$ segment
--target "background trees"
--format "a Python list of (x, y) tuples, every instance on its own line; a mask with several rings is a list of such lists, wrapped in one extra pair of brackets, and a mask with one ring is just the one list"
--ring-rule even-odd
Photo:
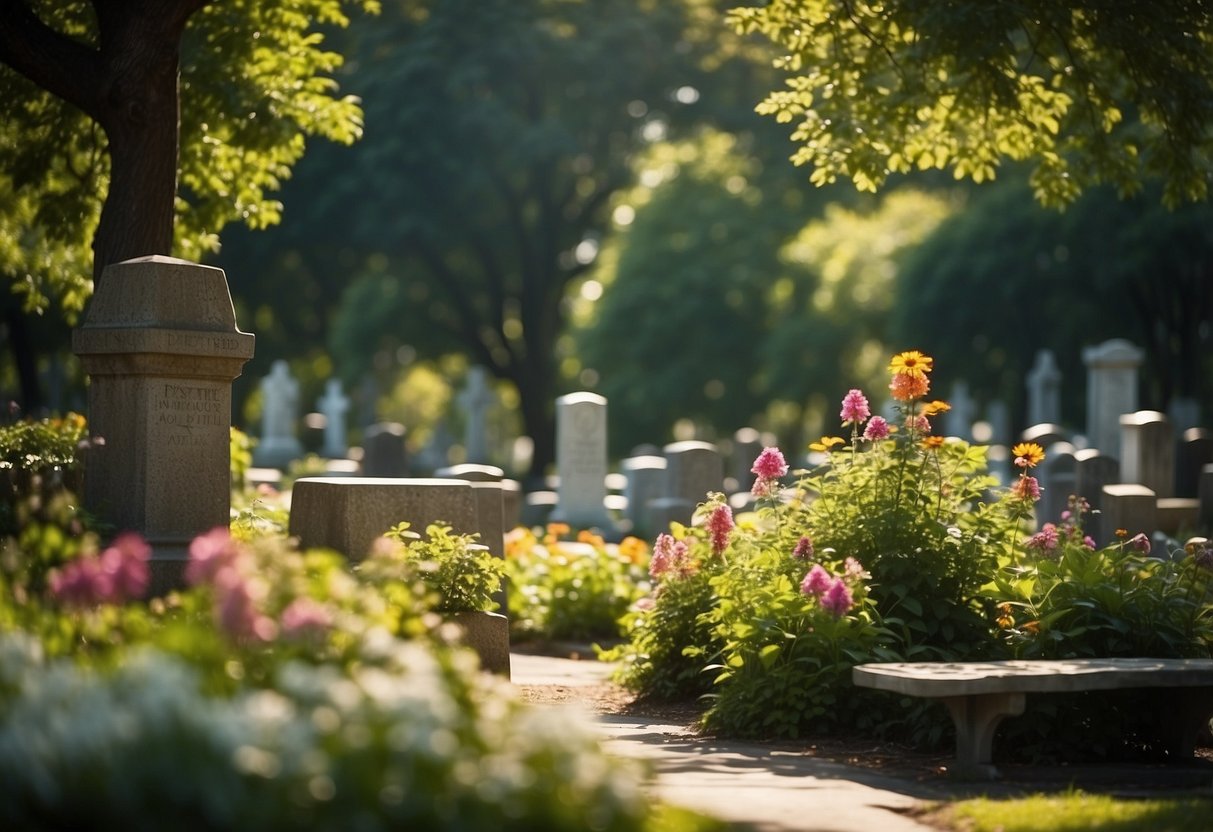
[[(373, 0), (290, 0), (268, 4), (251, 0), (147, 2), (33, 2), (5, 0), (0, 5), (0, 164), (0, 273), (23, 299), (27, 310), (54, 309), (73, 321), (106, 264), (136, 256), (165, 253), (195, 259), (217, 246), (220, 229), (234, 220), (259, 228), (279, 220), (281, 206), (272, 195), (303, 152), (306, 135), (351, 142), (360, 131), (360, 113), (355, 99), (338, 96), (330, 74), (341, 62), (340, 56), (323, 48), (317, 25), (343, 25), (345, 7), (374, 7)], [(37, 345), (9, 327), (10, 351), (28, 356)], [(25, 387), (26, 407), (39, 405), (40, 391)]]

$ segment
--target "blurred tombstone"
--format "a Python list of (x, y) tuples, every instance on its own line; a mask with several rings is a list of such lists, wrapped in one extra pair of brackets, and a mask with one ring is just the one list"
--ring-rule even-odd
[(566, 523), (575, 528), (613, 530), (614, 524), (605, 507), (607, 472), (607, 400), (600, 395), (588, 392), (577, 392), (556, 399), (556, 464), (559, 477), (557, 489), (558, 500), (551, 517), (554, 521)]
[(1151, 536), (1157, 526), (1157, 497), (1151, 489), (1141, 484), (1114, 484), (1103, 487), (1101, 529), (1108, 543), (1115, 539), (1117, 531), (1124, 531), (1130, 538), (1141, 532)]
[(689, 525), (695, 507), (706, 500), (709, 493), (720, 492), (723, 486), (723, 464), (717, 448), (711, 443), (695, 440), (686, 440), (665, 445), (663, 455), (666, 461), (666, 491), (664, 497), (652, 502), (653, 507), (662, 514), (662, 518), (654, 521), (668, 526), (669, 519)]
[(652, 455), (630, 457), (621, 461), (621, 469), (627, 480), (625, 491), (627, 502), (626, 516), (631, 524), (631, 533), (648, 538), (656, 532), (649, 516), (649, 503), (663, 495), (664, 490), (667, 464), (664, 457)]
[(1038, 351), (1035, 362), (1026, 378), (1027, 396), (1027, 420), (1029, 424), (1058, 423), (1061, 419), (1060, 394), (1062, 377), (1053, 352), (1047, 349)]
[(1042, 492), (1041, 500), (1037, 505), (1038, 522), (1058, 522), (1063, 511), (1067, 509), (1070, 496), (1076, 492), (1076, 460), (1073, 446), (1065, 442), (1055, 442), (1048, 447), (1045, 458), (1038, 467), (1037, 474)]
[(489, 457), (487, 430), (487, 414), (494, 401), (494, 397), (488, 382), (488, 372), (483, 366), (473, 366), (468, 371), (465, 387), (457, 399), (464, 412), (466, 421), (465, 438), (465, 460), (474, 463), (486, 463)]
[(366, 477), (385, 478), (407, 477), (408, 469), (407, 452), (405, 442), (406, 430), (403, 424), (392, 422), (381, 422), (368, 427), (364, 433), (363, 442), (362, 475)]
[(1176, 470), (1176, 495), (1183, 497), (1196, 497), (1199, 493), (1201, 473), (1205, 466), (1213, 462), (1213, 434), (1204, 428), (1194, 427), (1184, 431), (1177, 451)]
[(1138, 404), (1138, 372), (1143, 360), (1143, 352), (1124, 339), (1114, 339), (1083, 351), (1083, 359), (1088, 369), (1087, 410), (1087, 437), (1090, 445), (1108, 455), (1122, 461), (1122, 474), (1124, 460), (1122, 456), (1120, 418), (1123, 414), (1136, 412)]
[(260, 385), (262, 396), (262, 434), (254, 450), (254, 464), (258, 466), (284, 468), (304, 453), (297, 436), (299, 397), (299, 383), (291, 374), (288, 363), (283, 359), (273, 361), (271, 372), (263, 378)]
[(341, 381), (335, 377), (327, 380), (325, 394), (317, 401), (317, 408), (325, 416), (324, 437), (322, 455), (334, 459), (344, 458), (348, 452), (346, 425), (346, 415), (350, 406), (350, 399), (343, 394)]
[(1102, 512), (1103, 490), (1105, 486), (1116, 484), (1120, 482), (1119, 462), (1094, 448), (1075, 451), (1075, 493), (1087, 500), (1091, 511), (1083, 520), (1085, 531), (1101, 545), (1108, 543), (1109, 535), (1102, 521)]
[(951, 408), (944, 416), (944, 425), (945, 433), (949, 436), (954, 436), (967, 441), (973, 441), (972, 427), (975, 421), (975, 404), (964, 381), (958, 381), (953, 385), (949, 401)]
[(1064, 430), (1060, 425), (1053, 423), (1039, 423), (1029, 427), (1020, 435), (1023, 442), (1036, 443), (1046, 450), (1053, 444), (1067, 441), (1067, 436)]
[(1121, 480), (1126, 483), (1144, 485), (1153, 491), (1158, 498), (1167, 498), (1173, 496), (1175, 480), (1175, 441), (1168, 419), (1164, 413), (1157, 411), (1137, 411), (1124, 414), (1120, 417), (1122, 455), (1121, 460)]

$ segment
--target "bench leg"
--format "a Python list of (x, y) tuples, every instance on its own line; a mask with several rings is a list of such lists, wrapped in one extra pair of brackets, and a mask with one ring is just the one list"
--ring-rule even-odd
[(1025, 695), (1021, 693), (995, 693), (946, 697), (941, 699), (948, 708), (953, 720), (956, 732), (956, 759), (952, 775), (964, 779), (994, 779), (998, 772), (992, 764), (992, 745), (997, 726), (1005, 717), (1021, 715), (1025, 707)]

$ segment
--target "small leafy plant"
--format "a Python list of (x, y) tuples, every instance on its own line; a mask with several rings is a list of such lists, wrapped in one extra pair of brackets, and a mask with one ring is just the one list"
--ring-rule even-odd
[(500, 591), (505, 571), (504, 562), (491, 554), (486, 546), (476, 543), (478, 535), (454, 533), (448, 524), (436, 523), (428, 526), (424, 538), (411, 530), (406, 521), (387, 531), (385, 538), (400, 545), (403, 559), (417, 568), (420, 579), (437, 595), (436, 610), (444, 612), (491, 611), (498, 605), (494, 595)]

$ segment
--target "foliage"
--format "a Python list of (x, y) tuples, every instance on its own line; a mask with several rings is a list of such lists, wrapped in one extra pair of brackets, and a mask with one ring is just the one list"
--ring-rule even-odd
[[(0, 823), (7, 828), (145, 827), (166, 816), (185, 829), (292, 828), (345, 829), (353, 822), (370, 830), (409, 827), (581, 830), (718, 829), (698, 817), (658, 809), (642, 796), (636, 766), (606, 758), (593, 735), (564, 718), (527, 707), (506, 682), (478, 671), (472, 652), (448, 648), (425, 610), (415, 562), (401, 556), (400, 547), (380, 547), (352, 571), (345, 557), (334, 552), (299, 552), (276, 534), (241, 543), (219, 528), (191, 542), (186, 589), (148, 603), (112, 595), (87, 599), (59, 578), (88, 561), (105, 561), (118, 542), (97, 557), (87, 536), (64, 524), (53, 538), (65, 554), (43, 586), (30, 584), (21, 569), (0, 574), (0, 773), (6, 785)], [(53, 541), (47, 527), (4, 541), (3, 563), (19, 562)], [(120, 556), (122, 569), (146, 569), (146, 545)], [(183, 774), (166, 789), (163, 772), (172, 769)]]
[(82, 468), (79, 457), (82, 444), (88, 442), (85, 418), (79, 414), (69, 413), (63, 417), (49, 418), (39, 420), (23, 419), (0, 425), (0, 518), (0, 535), (13, 535), (28, 522), (23, 517), (31, 508), (25, 504), (33, 495), (39, 499), (33, 511), (41, 510), (65, 490), (78, 490), (81, 484)]
[(505, 571), (504, 563), (489, 552), (487, 546), (476, 543), (477, 535), (454, 533), (448, 524), (436, 523), (427, 526), (424, 539), (410, 529), (406, 521), (388, 530), (385, 537), (402, 545), (399, 555), (405, 562), (417, 565), (419, 578), (438, 596), (436, 609), (445, 612), (472, 611), (490, 611), (497, 605), (493, 595), (500, 590)]
[(1181, 797), (1124, 798), (1107, 795), (1091, 794), (1076, 790), (1056, 795), (1038, 794), (1006, 799), (984, 797), (960, 801), (949, 805), (930, 819), (947, 824), (947, 828), (963, 828), (972, 832), (1075, 832), (1093, 829), (1116, 829), (1122, 832), (1148, 832), (1164, 829), (1174, 832), (1198, 832), (1206, 826), (1207, 802), (1205, 798)]
[[(374, 8), (375, 3), (338, 0), (294, 0), (269, 6), (250, 0), (207, 4), (190, 19), (180, 46), (181, 119), (175, 250), (191, 260), (217, 248), (219, 229), (233, 221), (259, 229), (280, 220), (282, 206), (273, 196), (303, 153), (306, 137), (317, 136), (348, 144), (361, 134), (361, 113), (356, 98), (338, 95), (332, 76), (343, 58), (325, 47), (319, 28), (347, 25), (347, 8)], [(89, 247), (110, 182), (109, 140), (99, 125), (79, 109), (39, 87), (9, 67), (0, 65), (0, 94), (10, 115), (0, 127), (0, 206), (0, 239), (0, 270), (31, 309), (42, 309), (56, 299), (66, 317), (75, 319), (91, 292), (92, 256)], [(37, 3), (32, 6), (39, 19), (78, 48), (96, 49), (99, 41), (97, 18), (88, 2)], [(72, 79), (80, 87), (87, 79)]]
[(506, 539), (506, 567), (512, 640), (616, 640), (622, 635), (619, 622), (631, 604), (647, 593), (648, 546), (637, 538), (629, 537), (617, 544), (608, 544), (599, 536), (582, 531), (576, 541), (562, 540), (569, 528), (561, 524), (549, 524), (540, 539), (534, 531), (520, 527), (509, 532)]
[(1208, 188), (1207, 137), (1210, 117), (1205, 103), (1213, 86), (1213, 56), (1207, 47), (1213, 31), (1204, 8), (1179, 0), (1161, 0), (1125, 16), (1098, 2), (1056, 3), (1051, 0), (987, 0), (944, 7), (929, 3), (856, 4), (839, 0), (775, 0), (731, 10), (728, 19), (741, 32), (757, 32), (771, 39), (779, 51), (776, 63), (787, 75), (785, 89), (771, 92), (758, 109), (794, 126), (795, 162), (812, 166), (811, 180), (819, 185), (847, 177), (861, 190), (875, 190), (890, 174), (937, 168), (980, 182), (994, 178), (1002, 158), (1035, 162), (1032, 184), (1039, 201), (1055, 206), (1072, 202), (1083, 188), (1104, 181), (1129, 194), (1151, 175), (1163, 178), (1167, 202), (1206, 199)]

